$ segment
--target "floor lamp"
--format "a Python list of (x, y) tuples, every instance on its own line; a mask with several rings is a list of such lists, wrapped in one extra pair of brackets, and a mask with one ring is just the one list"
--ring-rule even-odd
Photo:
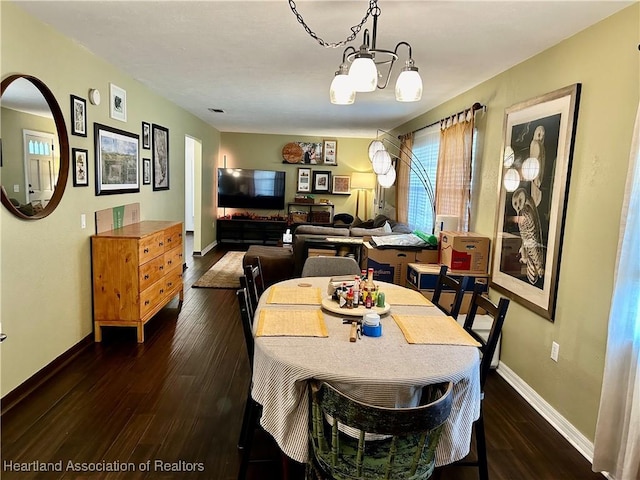
[(359, 213), (360, 195), (363, 190), (364, 193), (364, 209), (365, 221), (367, 218), (367, 190), (374, 188), (376, 177), (374, 173), (370, 172), (354, 172), (351, 176), (351, 190), (357, 190), (356, 207), (356, 217), (359, 217)]

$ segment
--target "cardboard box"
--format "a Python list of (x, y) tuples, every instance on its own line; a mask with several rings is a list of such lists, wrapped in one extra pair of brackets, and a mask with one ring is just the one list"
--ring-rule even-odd
[(460, 232), (444, 231), (440, 233), (439, 252), (440, 252), (439, 263), (448, 266), (451, 271), (458, 273), (487, 273), (488, 269), (490, 248), (490, 238), (471, 232)]
[(331, 249), (309, 248), (308, 251), (308, 257), (324, 256), (336, 256), (338, 250), (332, 249)]
[(404, 286), (406, 281), (407, 269), (409, 263), (414, 263), (429, 260), (437, 259), (437, 250), (424, 250), (388, 248), (383, 249), (375, 248), (370, 243), (365, 242), (362, 249), (361, 268), (365, 269), (374, 268), (374, 280), (382, 281)]
[[(409, 263), (407, 269), (407, 275), (406, 280), (408, 285), (418, 290), (432, 290), (436, 288), (441, 265), (435, 264)], [(482, 291), (487, 291), (488, 287), (488, 274), (454, 273), (448, 272), (449, 276), (458, 280), (464, 276), (474, 276), (476, 284), (482, 284), (486, 287)]]

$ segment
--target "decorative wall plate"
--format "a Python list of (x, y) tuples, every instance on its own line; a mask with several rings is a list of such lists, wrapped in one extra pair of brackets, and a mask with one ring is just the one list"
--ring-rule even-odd
[(292, 164), (296, 164), (301, 162), (304, 154), (302, 147), (296, 143), (288, 143), (283, 147), (282, 154), (284, 161)]

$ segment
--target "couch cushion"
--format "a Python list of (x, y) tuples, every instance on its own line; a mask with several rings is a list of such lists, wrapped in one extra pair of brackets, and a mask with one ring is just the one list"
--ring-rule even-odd
[(306, 225), (299, 225), (295, 231), (295, 235), (315, 235), (334, 236), (349, 236), (349, 230), (345, 228), (333, 227), (322, 226)]

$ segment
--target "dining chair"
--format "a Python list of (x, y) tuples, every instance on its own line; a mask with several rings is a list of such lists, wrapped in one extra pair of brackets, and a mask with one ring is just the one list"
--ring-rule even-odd
[[(249, 289), (249, 285), (248, 280), (246, 275), (243, 275), (239, 277), (240, 289), (243, 290), (247, 300), (248, 300), (249, 294), (248, 295)], [(253, 318), (254, 313), (255, 313), (252, 307), (251, 302), (247, 302), (247, 309), (248, 307), (250, 317)]]
[[(476, 285), (473, 294), (469, 311), (466, 315), (463, 328), (476, 340), (480, 343), (481, 360), (480, 365), (481, 400), (479, 419), (474, 424), (474, 431), (476, 439), (476, 461), (458, 461), (454, 465), (478, 467), (480, 480), (488, 480), (488, 465), (482, 403), (484, 398), (484, 387), (491, 365), (492, 359), (498, 343), (510, 301), (509, 299), (501, 297), (497, 305), (488, 298), (482, 295), (483, 285)], [(474, 328), (474, 324), (479, 317), (478, 311), (485, 311), (481, 318), (489, 318), (493, 320), (488, 335), (485, 340)]]
[[(475, 277), (471, 276), (464, 276), (459, 280), (447, 275), (448, 267), (444, 264), (440, 269), (437, 282), (431, 302), (438, 307), (442, 312), (456, 319), (460, 311), (465, 292), (471, 290), (475, 282)], [(443, 291), (453, 291), (455, 295), (452, 303), (445, 302), (441, 299)]]
[(262, 283), (259, 266), (257, 264), (253, 265), (247, 265), (244, 267), (245, 275), (247, 282), (247, 289), (252, 312), (256, 310), (260, 296), (263, 292)]
[[(442, 426), (449, 416), (452, 406), (452, 382), (424, 386), (420, 406), (404, 408), (392, 408), (373, 405), (354, 399), (327, 383), (313, 380), (310, 386), (309, 460), (306, 467), (306, 478), (315, 480), (336, 479), (359, 479), (374, 480), (392, 478), (410, 478), (414, 480), (428, 479), (434, 471), (435, 453), (440, 437)], [(354, 435), (348, 434), (346, 427), (360, 431)], [(367, 438), (369, 434), (377, 434), (375, 439)]]
[(321, 277), (328, 276), (351, 275), (361, 275), (361, 270), (356, 260), (350, 257), (332, 256), (317, 256), (307, 258), (303, 266), (301, 277)]
[[(238, 449), (242, 450), (241, 459), (241, 463), (238, 478), (240, 480), (245, 479), (250, 458), (254, 431), (258, 425), (261, 414), (261, 406), (251, 398), (251, 385), (249, 385), (249, 389), (247, 395), (238, 445)], [(252, 329), (253, 321), (253, 314), (251, 314), (251, 308), (249, 299), (249, 295), (246, 288), (242, 288), (236, 291), (241, 318), (247, 353), (251, 370), (253, 369), (254, 345), (254, 341)]]

